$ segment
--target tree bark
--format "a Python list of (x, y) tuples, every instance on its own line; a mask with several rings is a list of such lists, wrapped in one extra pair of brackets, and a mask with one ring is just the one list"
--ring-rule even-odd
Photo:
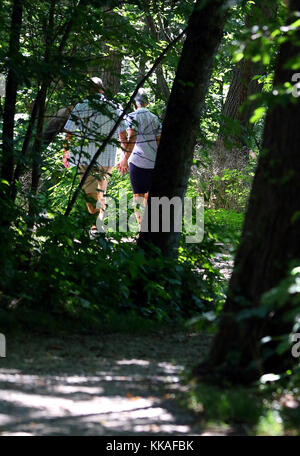
[[(300, 139), (299, 121), (300, 117), (300, 99), (286, 94), (281, 100), (268, 110), (263, 137), (263, 152), (260, 157), (254, 181), (243, 229), (242, 239), (236, 256), (233, 274), (229, 286), (228, 294), (218, 333), (215, 337), (207, 360), (193, 371), (196, 376), (204, 378), (211, 374), (211, 378), (215, 378), (218, 373), (220, 379), (240, 383), (250, 383), (266, 372), (282, 373), (296, 362), (290, 354), (279, 355), (274, 349), (276, 345), (274, 338), (289, 334), (292, 330), (293, 322), (282, 317), (291, 309), (290, 295), (283, 307), (276, 303), (264, 318), (250, 317), (237, 321), (236, 316), (240, 311), (263, 309), (261, 302), (262, 295), (276, 286), (286, 277), (292, 259), (300, 259), (300, 246), (299, 242), (300, 218), (295, 216), (299, 213), (300, 176), (300, 163), (299, 159)], [(292, 80), (292, 74), (297, 71), (286, 69), (286, 63), (299, 55), (299, 48), (291, 40), (281, 45), (275, 71), (274, 88)], [(290, 0), (290, 12), (297, 11), (297, 0)], [(269, 343), (261, 344), (261, 339), (269, 335), (272, 339)], [(295, 38), (300, 39), (300, 32), (298, 28)]]
[[(224, 122), (221, 123), (219, 136), (216, 142), (214, 153), (214, 161), (217, 169), (222, 169), (226, 168), (235, 169), (241, 169), (245, 167), (249, 160), (249, 154), (250, 150), (249, 145), (245, 142), (244, 137), (253, 130), (253, 125), (249, 122), (256, 106), (255, 102), (250, 103), (241, 110), (242, 107), (251, 95), (261, 93), (263, 84), (259, 84), (257, 80), (253, 80), (253, 76), (263, 74), (264, 70), (264, 65), (260, 62), (254, 62), (248, 59), (243, 59), (234, 68), (231, 82), (222, 113), (222, 118), (239, 122), (240, 126), (240, 131), (236, 134), (227, 134), (224, 131)], [(273, 0), (257, 0), (245, 18), (245, 26), (249, 29), (255, 25), (262, 26), (276, 17), (277, 7), (277, 2)], [(226, 147), (226, 140), (231, 144), (231, 148)]]
[[(156, 74), (157, 82), (156, 87), (157, 85), (157, 91), (159, 95), (163, 100), (167, 102), (169, 98), (170, 94), (170, 90), (164, 76), (163, 72), (163, 68), (162, 63), (156, 70)], [(162, 37), (161, 32), (157, 29), (153, 19), (151, 15), (146, 15), (146, 23), (152, 35), (156, 42), (159, 42)]]
[(10, 184), (12, 183), (14, 168), (14, 120), (16, 105), (18, 82), (18, 75), (17, 64), (19, 56), (20, 42), (20, 35), (22, 23), (23, 7), (23, 0), (14, 0), (11, 19), (11, 31), (9, 47), (9, 69), (7, 77), (6, 89), (3, 116), (3, 140), (2, 149), (3, 151), (2, 160), (1, 178), (5, 180)]
[(146, 58), (142, 55), (141, 57), (140, 55), (139, 63), (137, 79), (137, 83), (138, 83), (145, 77), (146, 71)]
[(43, 134), (43, 147), (46, 147), (54, 140), (58, 133), (62, 132), (65, 125), (71, 113), (74, 106), (68, 106), (67, 108), (63, 108), (59, 109), (55, 115), (51, 117), (45, 127)]
[(109, 93), (109, 96), (112, 97), (116, 95), (119, 91), (120, 87), (121, 67), (122, 63), (122, 56), (117, 52), (109, 50), (109, 46), (103, 45), (103, 51), (109, 53), (108, 57), (103, 60), (103, 68), (101, 72), (101, 78), (107, 93)]
[[(112, 97), (116, 95), (119, 91), (120, 87), (121, 69), (122, 63), (122, 54), (116, 50), (112, 50), (107, 44), (103, 43), (102, 46), (102, 52), (109, 54), (101, 62), (102, 68), (100, 72), (100, 76), (103, 82), (108, 97)], [(105, 11), (109, 5), (104, 2), (103, 9), (103, 23), (104, 29), (106, 26), (111, 27), (117, 27), (118, 21), (118, 14), (112, 11), (107, 10), (106, 14)], [(99, 67), (95, 70), (98, 72), (95, 76), (99, 75)], [(107, 41), (109, 44), (109, 37)]]
[[(225, 1), (218, 0), (211, 2), (207, 2), (202, 6), (203, 2), (198, 0), (189, 21), (187, 35), (182, 52), (164, 120), (161, 139), (157, 154), (157, 158), (147, 208), (147, 214), (150, 226), (151, 214), (151, 202), (153, 197), (161, 197), (165, 196), (170, 199), (177, 195), (183, 201), (190, 172), (199, 124), (201, 114), (216, 53), (222, 37), (225, 18)], [(159, 247), (166, 256), (176, 256), (178, 247), (180, 233), (174, 231), (174, 219), (169, 233), (161, 231), (157, 233), (150, 231), (151, 225), (148, 232), (142, 232), (139, 239), (139, 243), (143, 248), (147, 248), (147, 244), (151, 243)]]
[[(39, 184), (40, 176), (40, 168), (42, 157), (41, 158), (42, 146), (42, 141), (44, 120), (45, 106), (48, 83), (46, 82), (42, 84), (41, 93), (41, 99), (38, 113), (37, 122), (37, 128), (33, 146), (32, 149), (32, 169), (31, 190), (30, 188), (31, 198), (37, 194)], [(29, 204), (29, 214), (32, 218), (35, 212), (35, 207), (34, 203), (32, 199), (30, 199)], [(33, 226), (33, 218), (30, 224), (29, 222), (29, 226)]]
[[(37, 130), (32, 149), (32, 170), (31, 193), (31, 197), (37, 194), (40, 176), (40, 166), (42, 158), (41, 154), (42, 152), (42, 141), (44, 121), (45, 107), (47, 92), (51, 80), (51, 76), (47, 75), (41, 85), (40, 94), (40, 100), (37, 115)], [(52, 57), (51, 53), (51, 49), (53, 38), (55, 5), (56, 7), (56, 0), (51, 0), (49, 7), (49, 16), (45, 39), (45, 47), (44, 62), (48, 66)], [(32, 197), (29, 201), (29, 215), (33, 217), (36, 209)], [(28, 226), (33, 226), (33, 219), (32, 219)]]

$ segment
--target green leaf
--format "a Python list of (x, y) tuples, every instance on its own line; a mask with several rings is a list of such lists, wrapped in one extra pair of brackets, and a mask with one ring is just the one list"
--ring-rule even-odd
[(235, 53), (233, 57), (233, 62), (236, 63), (240, 62), (243, 58), (244, 57), (244, 53), (240, 51), (240, 52)]
[(253, 123), (254, 123), (261, 119), (265, 114), (267, 109), (265, 108), (267, 107), (260, 107), (255, 109), (254, 113), (250, 119), (250, 122)]

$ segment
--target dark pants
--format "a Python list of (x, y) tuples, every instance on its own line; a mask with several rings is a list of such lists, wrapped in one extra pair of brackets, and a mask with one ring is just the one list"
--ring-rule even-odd
[(152, 179), (153, 169), (147, 169), (138, 167), (131, 163), (129, 165), (129, 173), (133, 194), (144, 194), (149, 192), (151, 184)]

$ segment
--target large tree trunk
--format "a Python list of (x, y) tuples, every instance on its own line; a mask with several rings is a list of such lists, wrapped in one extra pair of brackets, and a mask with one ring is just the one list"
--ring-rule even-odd
[(120, 87), (120, 83), (122, 60), (122, 56), (117, 52), (113, 52), (105, 45), (103, 45), (103, 51), (108, 53), (108, 57), (103, 60), (102, 64), (103, 68), (101, 71), (100, 75), (102, 79), (104, 87), (109, 96), (112, 97), (116, 95), (119, 91)]
[[(245, 110), (239, 110), (251, 95), (261, 92), (263, 86), (256, 81), (251, 80), (254, 76), (262, 73), (263, 69), (262, 65), (255, 63), (251, 61), (243, 60), (234, 69), (230, 86), (222, 112), (223, 119), (229, 119), (234, 122), (238, 121), (240, 125), (240, 131), (237, 135), (233, 134), (229, 134), (225, 135), (223, 130), (224, 126), (222, 124), (218, 138), (215, 145), (214, 154), (214, 163), (217, 169), (222, 169), (226, 168), (235, 169), (242, 169), (248, 163), (249, 157), (249, 147), (243, 138), (252, 128), (250, 121), (251, 116), (255, 108), (254, 102)], [(226, 148), (226, 142), (230, 144), (230, 148)]]
[[(224, 131), (224, 121), (220, 127), (220, 132), (214, 150), (214, 163), (216, 170), (221, 170), (225, 168), (236, 169), (242, 169), (247, 165), (249, 158), (250, 147), (244, 139), (252, 130), (254, 125), (250, 124), (250, 119), (256, 107), (256, 102), (248, 103), (247, 107), (241, 108), (251, 95), (261, 93), (263, 84), (259, 84), (257, 80), (253, 80), (253, 76), (263, 74), (265, 68), (261, 62), (254, 62), (248, 59), (244, 59), (237, 64), (233, 71), (231, 82), (222, 113), (222, 117), (233, 122), (238, 122), (240, 126), (240, 131), (236, 134), (229, 134)], [(268, 23), (276, 17), (277, 9), (277, 2), (273, 0), (257, 0), (245, 18), (245, 26), (249, 29), (255, 25), (261, 26)], [(226, 147), (226, 143), (230, 143), (230, 148)]]
[[(167, 102), (169, 98), (170, 94), (170, 90), (164, 76), (163, 70), (163, 66), (162, 64), (157, 67), (155, 74), (156, 73), (157, 82), (156, 86), (158, 95), (165, 101)], [(164, 38), (159, 30), (157, 30), (155, 23), (151, 15), (146, 15), (146, 22), (152, 35), (156, 42), (160, 42), (160, 39)]]
[[(100, 76), (102, 79), (105, 89), (107, 93), (108, 97), (112, 97), (116, 95), (119, 91), (120, 87), (121, 69), (122, 63), (122, 54), (115, 50), (112, 51), (104, 42), (102, 46), (102, 51), (108, 55), (101, 62), (102, 70), (101, 68)], [(119, 15), (112, 11), (105, 12), (109, 5), (104, 2), (103, 9), (104, 12), (103, 17), (103, 24), (104, 28), (107, 27), (110, 29), (118, 26), (118, 19)], [(109, 38), (105, 41), (108, 43), (110, 42)], [(99, 74), (92, 74), (96, 76), (99, 76)], [(95, 69), (99, 72), (99, 68)]]
[[(203, 2), (198, 0), (189, 21), (186, 40), (184, 44), (163, 124), (161, 140), (158, 150), (157, 157), (147, 209), (149, 218), (152, 198), (165, 196), (170, 199), (176, 196), (183, 200), (189, 177), (197, 134), (199, 130), (199, 123), (206, 93), (217, 50), (221, 40), (225, 18), (225, 1), (218, 0), (209, 2), (202, 6)], [(149, 241), (159, 247), (166, 256), (173, 256), (177, 254), (180, 233), (174, 231), (174, 219), (172, 220), (170, 232), (142, 232), (138, 243), (145, 248)]]
[[(276, 341), (261, 344), (262, 338), (269, 336), (273, 338), (291, 333), (293, 322), (283, 318), (283, 314), (292, 309), (289, 294), (286, 303), (280, 307), (279, 302), (274, 302), (274, 307), (264, 318), (250, 317), (237, 321), (236, 316), (240, 311), (251, 312), (264, 308), (261, 302), (262, 295), (280, 283), (286, 276), (292, 259), (300, 259), (300, 245), (299, 241), (300, 219), (297, 215), (300, 209), (299, 195), (300, 191), (300, 163), (299, 159), (300, 141), (300, 100), (286, 94), (285, 99), (268, 109), (263, 138), (263, 152), (260, 157), (254, 181), (240, 245), (236, 257), (234, 269), (219, 330), (214, 340), (207, 360), (195, 369), (195, 375), (205, 377), (210, 373), (214, 379), (219, 371), (220, 378), (238, 383), (251, 382), (266, 372), (283, 372), (296, 362), (288, 352), (281, 356), (274, 350)], [(285, 68), (286, 63), (299, 55), (299, 48), (290, 41), (281, 46), (275, 71), (274, 87), (291, 81), (294, 71)], [(290, 11), (296, 11), (298, 0), (290, 0)], [(296, 39), (300, 40), (300, 30), (298, 29)]]
[(20, 35), (22, 22), (23, 8), (23, 0), (14, 0), (11, 19), (11, 31), (9, 47), (9, 69), (7, 77), (4, 108), (3, 115), (3, 138), (2, 151), (3, 149), (2, 159), (1, 178), (5, 180), (10, 184), (12, 183), (14, 168), (14, 120), (16, 105), (18, 82), (17, 60), (19, 55), (20, 43)]

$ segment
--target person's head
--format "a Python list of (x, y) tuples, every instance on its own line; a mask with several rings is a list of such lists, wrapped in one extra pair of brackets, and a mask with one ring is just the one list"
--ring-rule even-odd
[(89, 79), (88, 90), (89, 94), (91, 95), (99, 93), (104, 93), (104, 86), (101, 78), (97, 77), (92, 77)]
[(137, 94), (134, 99), (134, 104), (136, 108), (148, 106), (149, 100), (146, 91), (143, 89), (139, 89)]

